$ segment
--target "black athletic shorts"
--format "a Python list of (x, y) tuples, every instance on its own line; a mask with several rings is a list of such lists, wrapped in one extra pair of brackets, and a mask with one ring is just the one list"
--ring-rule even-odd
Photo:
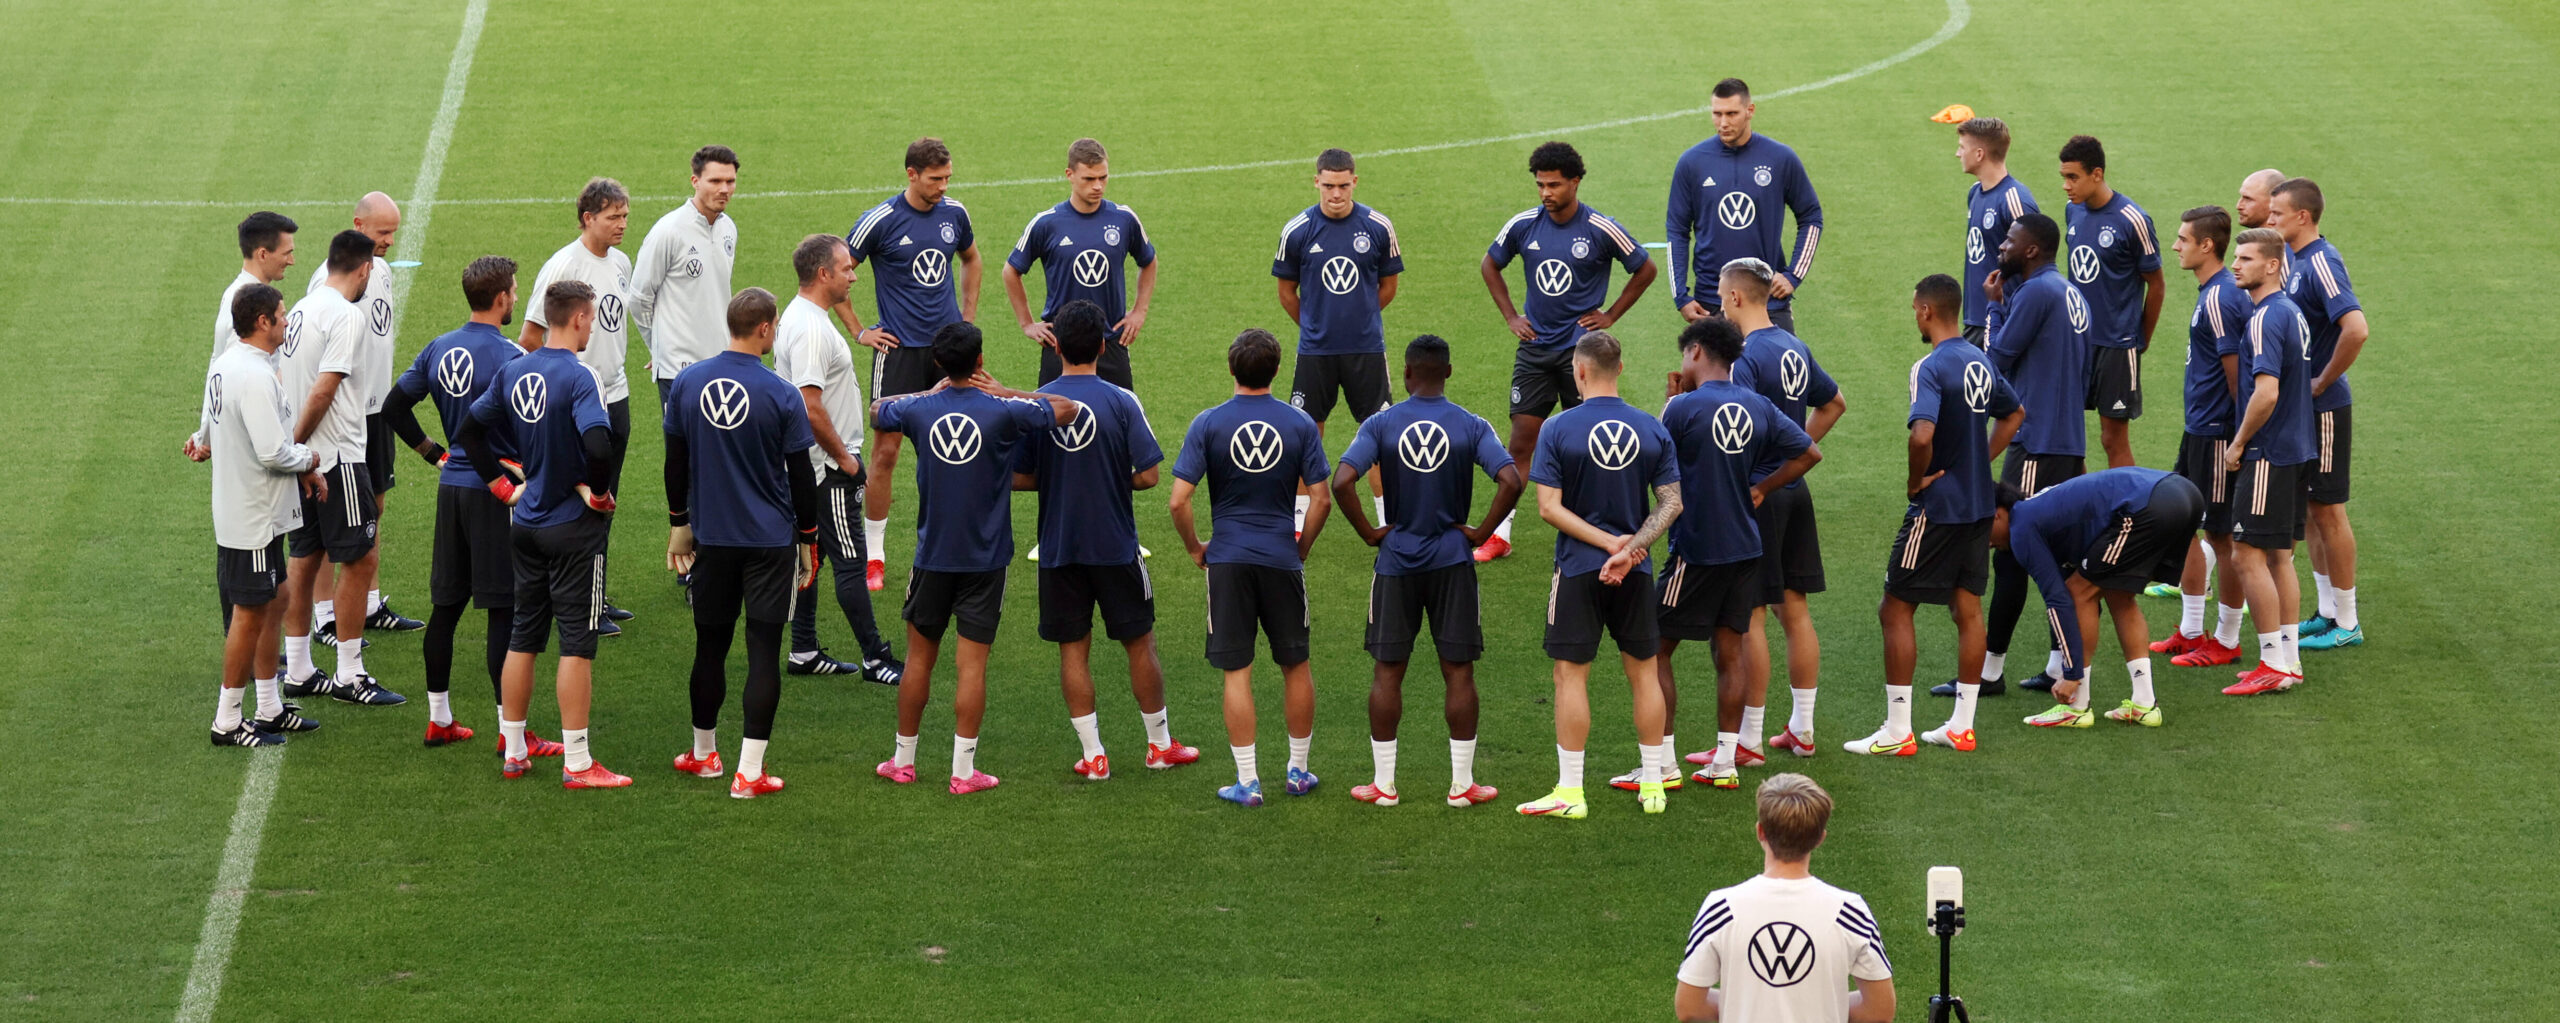
[(2129, 420), (2139, 418), (2142, 411), (2142, 393), (2140, 389), (2140, 352), (2134, 348), (2092, 347), (2089, 351), (2090, 360), (2086, 408), (2106, 419)]
[(2015, 486), (2027, 497), (2032, 497), (2044, 490), (2084, 474), (2085, 462), (2082, 456), (2029, 454), (2023, 446), (2012, 444), (2004, 458), (1999, 482)]
[(366, 463), (376, 495), (386, 493), (396, 485), (395, 469), (400, 450), (406, 446), (399, 445), (384, 413), (376, 412), (365, 416), (367, 459)]
[(696, 623), (720, 626), (734, 623), (742, 612), (750, 623), (777, 624), (788, 622), (794, 610), (797, 545), (762, 547), (699, 545), (691, 578), (691, 599)]
[(329, 491), (324, 501), (301, 497), (303, 524), (289, 535), (291, 555), (298, 558), (325, 552), (332, 564), (356, 563), (375, 548), (380, 505), (372, 486), (372, 476), (364, 463), (343, 462), (322, 474)]
[(611, 517), (588, 510), (570, 523), (540, 528), (510, 523), (510, 543), (515, 567), (514, 624), (509, 651), (541, 654), (546, 648), (553, 620), (558, 621), (562, 657), (592, 658), (596, 655), (606, 573), (606, 544)]
[(1779, 604), (1787, 591), (1810, 595), (1827, 589), (1812, 499), (1809, 488), (1800, 483), (1768, 494), (1756, 511), (1764, 551), (1760, 561), (1763, 604)]
[(1153, 631), (1155, 612), (1151, 581), (1142, 558), (1122, 565), (1067, 565), (1038, 569), (1040, 616), (1038, 633), (1043, 640), (1058, 644), (1089, 638), (1095, 613), (1099, 608), (1107, 639), (1124, 643), (1147, 635)]
[[(1126, 389), (1134, 390), (1129, 351), (1117, 341), (1107, 339), (1096, 363), (1097, 374), (1105, 381)], [(1045, 385), (1064, 374), (1064, 362), (1053, 346), (1040, 345), (1039, 385)]]
[(819, 494), (818, 541), (823, 557), (842, 564), (861, 565), (866, 559), (862, 514), (868, 465), (863, 476), (848, 475), (830, 461), (821, 472)]
[(2182, 436), (2177, 463), (2178, 473), (2196, 486), (2206, 502), (2201, 528), (2208, 534), (2228, 535), (2233, 529), (2232, 503), (2234, 474), (2224, 468), (2230, 438), (2187, 433)]
[(271, 538), (266, 546), (254, 549), (241, 549), (217, 546), (216, 578), (220, 599), (229, 606), (261, 607), (276, 598), (282, 584), (286, 564), (283, 537)]
[(626, 455), (631, 432), (630, 401), (626, 398), (606, 404), (609, 433), (617, 459)]
[(1575, 349), (1570, 345), (1552, 349), (1535, 348), (1524, 345), (1517, 350), (1511, 377), (1510, 414), (1543, 418), (1560, 409), (1572, 409), (1582, 402), (1573, 377), (1572, 361)]
[(1272, 661), (1284, 669), (1309, 660), (1311, 616), (1302, 572), (1252, 564), (1214, 563), (1207, 566), (1207, 620), (1206, 659), (1221, 672), (1245, 669), (1253, 664), (1257, 626), (1268, 641)]
[(901, 346), (885, 352), (875, 352), (871, 397), (875, 399), (918, 393), (929, 390), (945, 376), (933, 360), (930, 346)]
[(2277, 466), (2260, 459), (2245, 459), (2239, 469), (2232, 497), (2233, 537), (2240, 542), (2259, 549), (2288, 550), (2303, 537), (2307, 511), (2302, 479), (2317, 462)]
[(2190, 544), (2205, 513), (2205, 498), (2192, 482), (2174, 474), (2155, 484), (2145, 508), (2124, 516), (2098, 536), (2075, 570), (2098, 588), (2137, 593), (2152, 582), (2176, 583), (2182, 574)]
[(1962, 337), (1976, 348), (1987, 350), (1987, 327), (1982, 324), (1966, 324), (1962, 329)]
[(1596, 657), (1604, 629), (1623, 654), (1641, 659), (1654, 657), (1659, 651), (1660, 627), (1654, 608), (1656, 594), (1650, 572), (1633, 571), (1617, 586), (1602, 585), (1596, 571), (1573, 576), (1552, 574), (1544, 648), (1553, 660), (1587, 664)]
[(1484, 644), (1479, 605), (1479, 586), (1475, 563), (1471, 560), (1455, 565), (1411, 575), (1373, 575), (1364, 645), (1375, 660), (1388, 663), (1408, 662), (1427, 614), (1438, 659), (1454, 663), (1473, 663), (1481, 658)]
[(1003, 568), (977, 572), (945, 572), (919, 568), (910, 571), (901, 616), (925, 639), (939, 643), (952, 619), (957, 618), (960, 638), (983, 644), (993, 644), (999, 628), (1007, 574)]
[(2306, 471), (2305, 490), (2311, 504), (2342, 505), (2349, 501), (2349, 478), (2351, 463), (2352, 405), (2325, 412), (2314, 413), (2319, 455)]
[(432, 604), (448, 607), (472, 600), (481, 609), (508, 607), (514, 598), (516, 580), (511, 541), (511, 509), (485, 488), (443, 484), (437, 487), (430, 588)]
[(1912, 604), (1950, 605), (1957, 588), (1980, 597), (1988, 584), (1991, 520), (1987, 518), (1968, 523), (1946, 524), (1931, 521), (1925, 514), (1907, 513), (1890, 553), (1884, 584), (1885, 594)]
[(1290, 402), (1320, 424), (1326, 421), (1339, 394), (1357, 423), (1393, 404), (1384, 352), (1341, 355), (1296, 355)]
[(1686, 641), (1713, 639), (1718, 627), (1741, 633), (1749, 631), (1752, 614), (1763, 604), (1762, 568), (1759, 558), (1714, 565), (1702, 565), (1671, 558), (1669, 570), (1660, 580), (1657, 612), (1659, 633), (1662, 638)]

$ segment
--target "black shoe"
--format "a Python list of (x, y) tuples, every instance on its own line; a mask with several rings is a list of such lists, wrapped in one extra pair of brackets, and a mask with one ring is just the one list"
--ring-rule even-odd
[(324, 646), (333, 648), (338, 645), (339, 639), (336, 634), (334, 619), (314, 621), (313, 625), (312, 640)]
[(608, 597), (604, 604), (604, 617), (616, 622), (628, 621), (636, 617), (634, 613), (616, 605)]
[(280, 680), (280, 692), (286, 697), (326, 696), (334, 686), (334, 681), (329, 673), (315, 665), (314, 672), (306, 679), (296, 681), (287, 674)]
[(343, 703), (373, 706), (394, 706), (406, 703), (405, 697), (382, 686), (371, 675), (361, 675), (332, 684), (328, 694), (331, 698)]
[(792, 675), (832, 675), (861, 673), (862, 666), (835, 659), (821, 649), (816, 651), (796, 652), (787, 660), (786, 671)]
[(595, 631), (599, 638), (619, 636), (623, 630), (611, 617), (600, 617)]
[(894, 687), (901, 684), (903, 669), (901, 664), (893, 660), (885, 659), (868, 659), (863, 663), (861, 673), (866, 680), (875, 684)]
[(271, 733), (307, 732), (317, 730), (320, 724), (303, 717), (295, 705), (286, 703), (275, 717), (252, 719), (251, 724), (258, 730)]
[(2058, 680), (2052, 676), (2041, 672), (2019, 683), (2019, 689), (2037, 692), (2049, 692)]
[(368, 629), (373, 630), (393, 632), (404, 632), (420, 630), (426, 626), (424, 622), (404, 616), (392, 609), (386, 600), (382, 605), (367, 616), (365, 624)]
[(214, 730), (210, 732), (211, 744), (215, 746), (246, 747), (257, 747), (283, 745), (286, 741), (284, 735), (258, 730), (246, 717), (230, 731)]
[[(1994, 679), (1982, 683), (1977, 695), (1981, 697), (1995, 697), (2005, 695), (2007, 685), (2004, 679)], [(1959, 680), (1951, 679), (1946, 682), (1933, 687), (1929, 691), (1931, 695), (1941, 697), (1954, 697), (1958, 695)]]

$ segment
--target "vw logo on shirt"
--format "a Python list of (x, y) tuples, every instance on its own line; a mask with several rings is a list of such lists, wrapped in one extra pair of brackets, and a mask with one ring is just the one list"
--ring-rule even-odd
[(1268, 422), (1254, 419), (1243, 424), (1230, 436), (1229, 451), (1231, 460), (1239, 471), (1258, 473), (1269, 471), (1280, 464), (1285, 448), (1278, 429)]
[(1423, 419), (1408, 425), (1400, 434), (1398, 444), (1399, 454), (1407, 467), (1417, 472), (1428, 473), (1438, 470), (1446, 461), (1449, 453), (1449, 437), (1439, 424)]
[(916, 284), (927, 287), (936, 287), (944, 282), (948, 273), (948, 257), (943, 251), (936, 249), (924, 249), (916, 254), (909, 267), (911, 276)]
[(220, 374), (216, 373), (208, 378), (205, 401), (210, 411), (213, 422), (217, 424), (221, 423), (223, 386)]
[(468, 349), (457, 346), (448, 349), (437, 359), (435, 375), (438, 386), (449, 396), (456, 398), (468, 398), (474, 379), (474, 360)]
[(2095, 280), (2099, 272), (2099, 264), (2096, 250), (2089, 246), (2076, 246), (2071, 250), (2069, 258), (2070, 273), (2074, 281), (2085, 284)]
[(2084, 296), (2075, 288), (2066, 286), (2065, 295), (2065, 303), (2070, 325), (2075, 332), (2084, 332), (2088, 329), (2090, 314)]
[(1109, 278), (1110, 265), (1108, 255), (1103, 250), (1087, 248), (1078, 252), (1071, 263), (1072, 276), (1078, 285), (1089, 288), (1098, 288), (1106, 284)]
[(1591, 459), (1598, 468), (1610, 471), (1622, 470), (1633, 463), (1642, 448), (1633, 425), (1621, 420), (1609, 419), (1596, 423), (1587, 434), (1587, 442)]
[(1712, 437), (1718, 448), (1728, 454), (1739, 454), (1745, 451), (1753, 437), (1753, 423), (1747, 409), (1738, 403), (1727, 402), (1719, 406), (1712, 415)]
[(1079, 403), (1076, 416), (1066, 425), (1055, 430), (1052, 435), (1057, 445), (1062, 451), (1073, 452), (1084, 450), (1091, 444), (1096, 435), (1096, 421), (1087, 406)]
[(1349, 294), (1359, 285), (1361, 276), (1354, 262), (1347, 256), (1333, 256), (1323, 266), (1321, 272), (1322, 282), (1328, 291), (1337, 295)]
[(547, 410), (547, 379), (539, 372), (527, 372), (512, 385), (509, 394), (511, 406), (519, 422), (530, 425), (540, 422)]
[(963, 413), (954, 412), (943, 415), (933, 423), (929, 431), (929, 446), (938, 459), (950, 465), (958, 466), (972, 461), (980, 453), (983, 438), (976, 420)]
[(1809, 383), (1809, 367), (1805, 356), (1794, 350), (1790, 349), (1782, 351), (1779, 362), (1780, 385), (1785, 396), (1792, 400), (1803, 400)]
[(279, 349), (288, 358), (293, 357), (297, 349), (306, 317), (303, 311), (296, 309), (289, 313), (283, 339)]
[(1562, 295), (1574, 285), (1574, 278), (1571, 268), (1562, 260), (1549, 259), (1540, 262), (1535, 269), (1535, 281), (1541, 293), (1552, 297)]
[(1748, 194), (1737, 191), (1732, 191), (1724, 194), (1717, 202), (1718, 221), (1727, 229), (1740, 230), (1747, 228), (1756, 220), (1756, 205)]
[(1968, 408), (1975, 413), (1986, 412), (1991, 379), (1989, 367), (1979, 362), (1969, 362), (1965, 367), (1963, 374), (1963, 392)]
[(619, 332), (622, 328), (624, 313), (623, 301), (620, 295), (609, 293), (599, 298), (597, 325), (599, 330), (609, 333)]
[(1815, 944), (1810, 935), (1797, 925), (1786, 921), (1772, 921), (1755, 932), (1749, 942), (1747, 956), (1754, 975), (1771, 987), (1789, 987), (1811, 975), (1815, 957)]
[(707, 422), (721, 430), (734, 430), (747, 420), (751, 405), (749, 393), (740, 381), (728, 378), (715, 378), (707, 383), (700, 393), (698, 402), (701, 413)]
[(388, 299), (377, 297), (370, 302), (368, 312), (370, 329), (378, 336), (388, 336), (392, 327), (391, 304)]
[(1968, 231), (1966, 247), (1967, 260), (1968, 264), (1977, 264), (1983, 261), (1986, 254), (1986, 249), (1982, 228), (1973, 228)]

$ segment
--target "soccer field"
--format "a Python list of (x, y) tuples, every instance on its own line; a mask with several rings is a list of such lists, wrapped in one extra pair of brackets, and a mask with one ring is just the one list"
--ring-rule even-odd
[[(18, 729), (16, 781), (0, 788), (0, 1019), (760, 1019), (1665, 1019), (1682, 938), (1702, 895), (1757, 871), (1749, 794), (1689, 786), (1657, 817), (1597, 781), (1634, 764), (1626, 687), (1605, 657), (1593, 678), (1592, 818), (1574, 825), (1515, 816), (1555, 771), (1542, 617), (1553, 531), (1523, 514), (1516, 556), (1485, 566), (1480, 777), (1505, 798), (1466, 812), (1421, 797), (1446, 780), (1437, 686), (1418, 664), (1403, 726), (1406, 806), (1378, 810), (1346, 796), (1368, 773), (1362, 624), (1371, 553), (1337, 521), (1311, 558), (1320, 791), (1246, 812), (1211, 797), (1228, 777), (1216, 673), (1202, 661), (1202, 575), (1184, 562), (1157, 491), (1142, 495), (1174, 734), (1207, 751), (1197, 766), (1081, 782), (1027, 564), (1014, 573), (978, 763), (1006, 785), (968, 800), (945, 795), (950, 667), (923, 728), (924, 785), (882, 783), (896, 694), (852, 680), (788, 678), (770, 762), (791, 790), (750, 804), (663, 766), (685, 743), (691, 620), (661, 561), (656, 417), (641, 400), (611, 591), (639, 615), (597, 660), (596, 755), (637, 782), (619, 793), (500, 781), (468, 623), (454, 701), (476, 740), (425, 750), (417, 635), (378, 636), (367, 660), (409, 707), (313, 706), (325, 729), (254, 756), (201, 741), (219, 656), (204, 472), (178, 455), (203, 385), (206, 310), (237, 267), (232, 225), (259, 207), (301, 220), (292, 298), (361, 193), (380, 188), (404, 204), (401, 362), (463, 318), (459, 268), (493, 252), (533, 270), (577, 230), (570, 199), (591, 175), (616, 176), (637, 195), (626, 250), (686, 193), (685, 157), (714, 141), (742, 154), (736, 282), (790, 294), (789, 246), (889, 196), (910, 139), (944, 137), (990, 270), (979, 307), (995, 375), (1028, 387), (1037, 349), (1012, 328), (994, 266), (1029, 217), (1062, 199), (1061, 156), (1079, 134), (1111, 146), (1114, 199), (1142, 210), (1165, 267), (1134, 371), (1161, 439), (1228, 394), (1223, 347), (1244, 326), (1286, 330), (1267, 269), (1279, 225), (1312, 202), (1312, 157), (1329, 145), (1360, 154), (1361, 200), (1395, 218), (1408, 270), (1385, 322), (1392, 344), (1432, 331), (1457, 346), (1451, 397), (1499, 423), (1513, 343), (1474, 272), (1493, 230), (1536, 201), (1526, 154), (1549, 137), (1572, 141), (1592, 168), (1581, 199), (1657, 243), (1671, 161), (1710, 131), (1708, 85), (1738, 74), (1761, 95), (1756, 129), (1798, 149), (1828, 222), (1796, 319), (1849, 405), (1815, 473), (1831, 589), (1812, 600), (1823, 644), (1820, 758), (1796, 763), (1840, 803), (1815, 872), (1866, 897), (1884, 922), (1906, 1020), (1925, 1019), (1936, 951), (1919, 927), (1926, 867), (1962, 865), (1970, 908), (1955, 979), (1978, 1020), (2549, 1018), (2560, 903), (2548, 852), (2560, 835), (2560, 747), (2547, 720), (2560, 523), (2546, 323), (2532, 294), (2560, 274), (2549, 179), (2560, 81), (2560, 8), (2524, 0), (2039, 4), (2002, 0), (1827, 0), (1813, 4), (1221, 3), (666, 4), (436, 0), (407, 4), (13, 0), (0, 8), (0, 234), (15, 256), (1, 272), (0, 718)], [(2059, 216), (2053, 152), (2074, 132), (2106, 141), (2112, 182), (2172, 232), (2180, 209), (2222, 202), (2259, 166), (2318, 178), (2374, 332), (2355, 373), (2364, 647), (2307, 655), (2310, 684), (2280, 698), (2226, 699), (2223, 670), (2160, 668), (2165, 728), (2039, 731), (2016, 722), (2045, 704), (2019, 692), (1983, 704), (1981, 752), (1867, 760), (1837, 751), (1883, 713), (1875, 603), (1901, 500), (1912, 281), (1960, 268), (1964, 187), (1938, 108), (1959, 101), (2011, 124), (2013, 171)], [(2189, 279), (2175, 262), (2133, 447), (2144, 465), (2170, 465)], [(425, 614), (431, 485), (410, 461), (384, 521), (384, 590), (410, 614)], [(1623, 322), (1630, 398), (1655, 411), (1678, 323), (1665, 280)], [(1104, 736), (1132, 769), (1143, 741), (1116, 650), (1095, 656)], [(1952, 630), (1923, 613), (1921, 685), (1952, 671)], [(1690, 645), (1688, 747), (1708, 731), (1705, 649)], [(904, 585), (914, 503), (903, 465), (888, 591)], [(1277, 672), (1258, 667), (1265, 764), (1280, 753)], [(2101, 704), (2126, 691), (2110, 638), (2092, 638)], [(853, 647), (830, 600), (820, 630), (841, 655)], [(2155, 635), (2175, 624), (2175, 601), (2145, 601)], [(558, 727), (545, 680), (532, 720)]]

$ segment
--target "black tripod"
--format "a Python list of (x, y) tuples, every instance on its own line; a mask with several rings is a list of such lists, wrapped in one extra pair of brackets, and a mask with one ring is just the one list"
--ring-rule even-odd
[(1951, 901), (1942, 900), (1935, 903), (1929, 930), (1940, 937), (1939, 991), (1930, 998), (1928, 1020), (1932, 1023), (1946, 1023), (1951, 1017), (1959, 1023), (1969, 1023), (1969, 1017), (1961, 999), (1949, 993), (1952, 939), (1964, 922), (1964, 910)]

